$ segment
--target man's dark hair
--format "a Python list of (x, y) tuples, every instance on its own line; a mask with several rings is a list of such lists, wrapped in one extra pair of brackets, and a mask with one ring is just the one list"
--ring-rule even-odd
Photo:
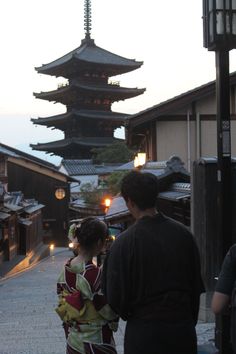
[(142, 173), (138, 171), (132, 171), (126, 175), (122, 180), (121, 185), (121, 195), (127, 202), (128, 198), (135, 203), (140, 210), (144, 210), (150, 208), (155, 207), (157, 198), (159, 191), (158, 180), (156, 176), (150, 173)]

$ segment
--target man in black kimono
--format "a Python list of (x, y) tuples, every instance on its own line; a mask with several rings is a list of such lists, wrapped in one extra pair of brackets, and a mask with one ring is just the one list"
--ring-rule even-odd
[(122, 179), (121, 193), (131, 213), (137, 221), (121, 234), (114, 243), (104, 264), (103, 283), (103, 290), (111, 307), (123, 319), (127, 321), (125, 336), (124, 349), (124, 354), (197, 354), (197, 348), (195, 327), (198, 316), (200, 295), (204, 290), (200, 268), (199, 253), (193, 237), (186, 227), (157, 211), (155, 206), (159, 190), (157, 178), (153, 174), (132, 171)]

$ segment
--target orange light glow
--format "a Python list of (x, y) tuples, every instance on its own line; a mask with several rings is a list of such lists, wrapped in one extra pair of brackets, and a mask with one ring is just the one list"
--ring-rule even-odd
[(61, 200), (65, 198), (66, 193), (64, 189), (63, 188), (60, 188), (56, 189), (55, 193), (55, 197), (59, 200)]
[(111, 199), (109, 198), (105, 198), (104, 203), (105, 207), (108, 207), (106, 208), (110, 207), (111, 203)]
[(146, 153), (139, 153), (135, 156), (134, 163), (134, 167), (137, 168), (142, 166), (145, 165), (146, 161)]

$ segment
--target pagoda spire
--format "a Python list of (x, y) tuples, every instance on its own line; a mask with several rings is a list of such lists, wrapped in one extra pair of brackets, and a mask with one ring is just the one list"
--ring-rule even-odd
[(90, 39), (91, 27), (91, 0), (84, 0), (84, 25), (85, 35), (85, 39)]

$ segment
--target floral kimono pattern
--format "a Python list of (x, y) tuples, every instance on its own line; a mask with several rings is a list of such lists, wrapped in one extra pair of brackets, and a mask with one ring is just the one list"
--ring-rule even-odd
[(118, 317), (111, 309), (101, 291), (100, 285), (101, 283), (101, 269), (96, 266), (90, 261), (86, 263), (80, 263), (72, 266), (70, 259), (60, 274), (57, 285), (57, 291), (59, 299), (58, 307), (55, 310), (62, 320), (67, 340), (67, 354), (100, 354), (104, 353), (111, 354), (117, 354), (112, 332), (117, 330), (118, 324)]

